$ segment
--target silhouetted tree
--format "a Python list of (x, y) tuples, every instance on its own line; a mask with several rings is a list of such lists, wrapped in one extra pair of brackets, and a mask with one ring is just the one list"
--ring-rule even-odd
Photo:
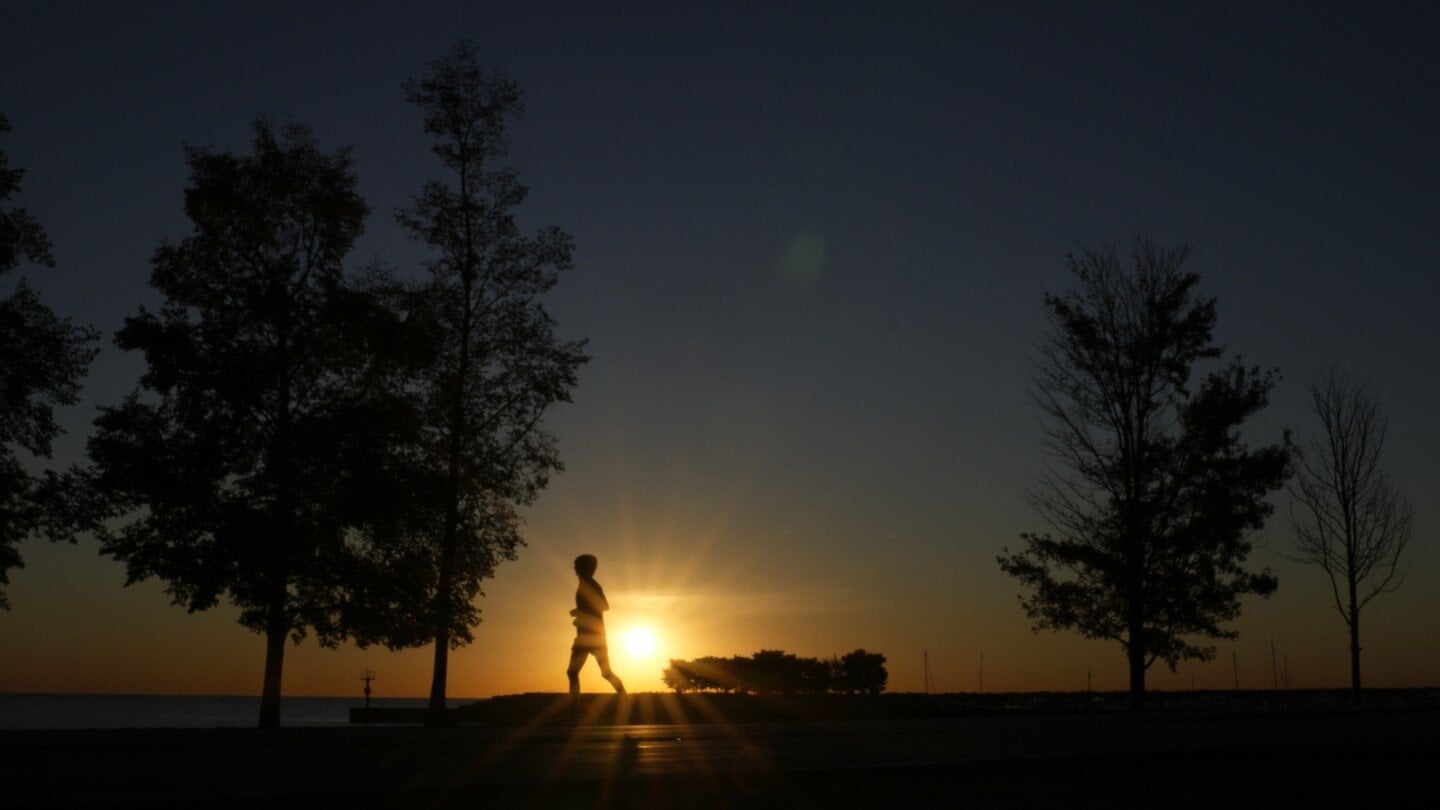
[(543, 429), (543, 414), (556, 401), (567, 401), (579, 366), (586, 361), (582, 342), (560, 341), (540, 298), (571, 265), (571, 238), (557, 227), (522, 236), (513, 217), (528, 192), (513, 170), (494, 165), (507, 153), (506, 121), (523, 110), (516, 84), (479, 68), (474, 47), (463, 41), (431, 63), (421, 79), (405, 83), (408, 100), (422, 110), (425, 132), (434, 138), (432, 149), (450, 174), (450, 182), (429, 181), (397, 220), (434, 251), (426, 265), (430, 280), (412, 299), (409, 318), (435, 325), (436, 359), (413, 383), (420, 396), (420, 436), (415, 448), (416, 475), (436, 482), (411, 530), (376, 544), (375, 554), (398, 560), (416, 575), (408, 602), (394, 606), (402, 616), (377, 638), (392, 646), (434, 643), (434, 664), (429, 707), (430, 723), (443, 722), (449, 650), (472, 640), (471, 628), (480, 620), (475, 599), (499, 562), (514, 559), (520, 544), (518, 508), (532, 502), (561, 464), (553, 437)]
[[(54, 417), (54, 408), (76, 403), (81, 380), (95, 353), (96, 331), (75, 325), (46, 306), (23, 278), (6, 297), (0, 299), (0, 585), (8, 584), (8, 570), (24, 567), (17, 546), (22, 539), (35, 535), (73, 538), (66, 515), (73, 492), (67, 477), (48, 470), (38, 476), (28, 469), (20, 454), (36, 458), (51, 458), (53, 440), (62, 432)], [(22, 260), (54, 268), (50, 242), (40, 223), (24, 207), (0, 207), (0, 278), (16, 269)], [(7, 203), (19, 193), (24, 171), (10, 167), (7, 154), (0, 149), (0, 203)], [(8, 120), (0, 114), (0, 135), (11, 130)], [(10, 607), (4, 591), (0, 589), (0, 610)]]
[(1388, 476), (1381, 458), (1388, 425), (1363, 387), (1333, 369), (1311, 381), (1312, 408), (1320, 421), (1322, 435), (1301, 447), (1290, 513), (1298, 560), (1319, 566), (1329, 578), (1336, 610), (1342, 616), (1350, 635), (1352, 697), (1357, 705), (1361, 702), (1360, 623), (1362, 609), (1378, 595), (1396, 590), (1404, 580), (1399, 561), (1411, 538), (1413, 508)]
[(727, 692), (741, 690), (741, 677), (744, 671), (745, 658), (741, 656), (733, 656), (729, 658), (722, 658), (715, 656), (706, 656), (690, 662), (690, 670), (692, 677), (698, 688), (704, 691), (718, 691)]
[(835, 673), (830, 661), (814, 658), (800, 658), (796, 664), (798, 687), (799, 692), (813, 694), (822, 694), (830, 691), (835, 688)]
[(867, 652), (862, 648), (846, 654), (838, 659), (832, 679), (835, 689), (841, 692), (875, 694), (883, 692), (888, 682), (888, 672), (885, 666), (886, 658), (883, 654)]
[(779, 650), (761, 650), (751, 656), (747, 663), (746, 672), (741, 681), (747, 689), (756, 693), (791, 694), (801, 691), (803, 683), (803, 666), (798, 656)]
[(678, 659), (671, 659), (668, 666), (662, 672), (662, 682), (669, 688), (678, 693), (684, 693), (688, 691), (699, 691), (704, 688), (695, 676), (692, 663)]
[(127, 521), (99, 526), (103, 552), (127, 564), (128, 584), (155, 576), (165, 581), (173, 602), (192, 611), (208, 609), (224, 594), (240, 609), (240, 623), (267, 638), (259, 725), (278, 726), (285, 638), (315, 630), (322, 644), (334, 644), (344, 633), (335, 625), (332, 605), (346, 551), (344, 513), (352, 487), (353, 451), (372, 427), (357, 404), (388, 383), (368, 378), (373, 372), (373, 320), (382, 318), (372, 300), (349, 285), (341, 267), (367, 216), (347, 150), (324, 153), (309, 129), (293, 123), (277, 129), (263, 119), (254, 122), (253, 153), (240, 156), (187, 147), (190, 180), (184, 206), (194, 230), (177, 243), (163, 242), (153, 255), (151, 283), (164, 297), (163, 307), (127, 318), (115, 341), (122, 349), (143, 351), (148, 364), (138, 390), (117, 406), (102, 409), (90, 445), (96, 486)]
[(1238, 357), (1192, 386), (1196, 365), (1223, 354), (1212, 339), (1216, 299), (1196, 297), (1197, 275), (1181, 270), (1190, 249), (1166, 250), (1137, 237), (1127, 269), (1112, 247), (1080, 250), (1067, 258), (1078, 289), (1044, 297), (1052, 328), (1040, 346), (1031, 393), (1044, 418), (1050, 462), (1027, 497), (1055, 534), (1025, 534), (1026, 550), (997, 558), (1001, 567), (1029, 590), (1020, 600), (1035, 629), (1072, 629), (1087, 637), (1117, 640), (1127, 652), (1132, 706), (1143, 706), (1146, 668), (1159, 659), (1174, 669), (1182, 659), (1210, 660), (1215, 651), (1188, 638), (1235, 638), (1221, 626), (1238, 615), (1243, 594), (1270, 595), (1278, 584), (1268, 569), (1253, 574), (1242, 567), (1251, 547), (1249, 533), (1260, 528), (1274, 509), (1266, 500), (1288, 477), (1289, 440), (1252, 450), (1239, 437), (1241, 425), (1266, 405), (1275, 375), (1243, 366)]

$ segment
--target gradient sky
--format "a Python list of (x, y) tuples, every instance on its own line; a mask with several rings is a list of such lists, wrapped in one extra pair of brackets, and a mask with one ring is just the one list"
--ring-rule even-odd
[[(80, 406), (66, 411), (61, 461), (77, 460), (97, 404), (113, 403), (133, 386), (142, 362), (113, 348), (108, 337), (141, 303), (154, 304), (147, 260), (161, 239), (185, 235), (183, 142), (245, 151), (255, 113), (295, 117), (331, 148), (353, 143), (362, 192), (375, 210), (352, 264), (378, 259), (412, 271), (421, 255), (389, 217), (439, 168), (399, 85), (463, 35), (474, 38), (485, 61), (523, 86), (529, 110), (513, 127), (511, 162), (531, 188), (522, 226), (562, 225), (576, 238), (576, 267), (549, 299), (564, 335), (592, 341), (575, 400), (550, 420), (568, 467), (528, 513), (528, 547), (489, 584), (475, 643), (451, 656), (450, 696), (564, 690), (576, 553), (598, 554), (613, 636), (642, 624), (661, 637), (651, 661), (616, 653), (616, 668), (632, 689), (657, 689), (664, 657), (746, 654), (768, 647), (819, 657), (863, 647), (888, 655), (892, 690), (920, 690), (926, 650), (940, 690), (969, 690), (984, 690), (1077, 689), (1123, 689), (1126, 674), (1119, 646), (1030, 630), (995, 554), (1041, 524), (1020, 495), (1041, 462), (1039, 426), (1025, 394), (1031, 348), (1044, 324), (1041, 295), (1068, 287), (1063, 256), (1075, 243), (1126, 242), (1134, 232), (1197, 245), (1190, 266), (1219, 300), (1218, 338), (1249, 361), (1285, 373), (1270, 410), (1252, 424), (1257, 442), (1312, 430), (1304, 383), (1332, 363), (1364, 380), (1390, 420), (1389, 462), (1417, 509), (1408, 583), (1365, 611), (1366, 683), (1382, 686), (1440, 685), (1439, 343), (1434, 314), (1440, 311), (1440, 18), (1427, 7), (1266, 10), (1251, 4), (998, 4), (986, 11), (949, 3), (582, 4), (378, 3), (71, 3), (7, 2), (0, 31), (0, 109), (14, 124), (2, 147), (26, 174), (23, 198), (54, 240), (57, 269), (24, 268), (50, 305), (108, 333)], [(232, 608), (187, 616), (154, 581), (123, 589), (124, 569), (83, 539), (77, 546), (27, 543), (0, 622), (0, 691), (259, 694), (264, 640), (236, 626)], [(1251, 561), (1275, 568), (1282, 586), (1270, 601), (1252, 600), (1214, 663), (1151, 669), (1154, 688), (1231, 687), (1233, 652), (1243, 687), (1270, 685), (1272, 638), (1297, 687), (1339, 687), (1348, 681), (1348, 643), (1323, 574), (1284, 558), (1291, 532), (1277, 515)], [(377, 696), (421, 695), (428, 688), (430, 651), (321, 650), (310, 640), (286, 654), (285, 694), (359, 694), (361, 669), (377, 671)], [(604, 686), (592, 664), (581, 676), (587, 690)]]

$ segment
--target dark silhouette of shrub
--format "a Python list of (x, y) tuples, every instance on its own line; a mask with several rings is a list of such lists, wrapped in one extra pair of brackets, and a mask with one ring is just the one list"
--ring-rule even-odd
[(672, 659), (662, 674), (662, 682), (676, 692), (729, 692), (776, 695), (842, 693), (859, 693), (878, 694), (884, 690), (888, 679), (884, 655), (859, 649), (845, 655), (828, 659), (804, 658), (779, 650), (761, 650), (750, 656), (733, 656), (727, 659), (711, 656), (690, 660)]

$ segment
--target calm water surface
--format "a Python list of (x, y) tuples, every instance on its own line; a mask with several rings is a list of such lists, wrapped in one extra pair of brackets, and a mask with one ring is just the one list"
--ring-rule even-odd
[[(254, 727), (258, 721), (259, 696), (201, 696), (0, 694), (0, 729), (74, 729)], [(291, 697), (282, 699), (281, 718), (284, 726), (339, 726), (348, 723), (348, 708), (364, 704), (362, 698), (338, 697)], [(426, 702), (423, 698), (372, 699), (372, 706), (401, 707), (423, 707)], [(454, 706), (467, 701), (451, 700), (448, 705)]]

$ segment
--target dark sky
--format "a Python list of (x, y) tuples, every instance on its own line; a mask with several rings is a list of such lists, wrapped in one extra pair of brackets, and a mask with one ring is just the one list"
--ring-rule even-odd
[[(943, 688), (974, 689), (982, 649), (993, 688), (1076, 688), (1093, 666), (1099, 687), (1121, 685), (1120, 651), (1058, 635), (1032, 636), (994, 555), (1040, 525), (1019, 494), (1041, 463), (1039, 433), (1025, 394), (1030, 351), (1043, 326), (1042, 293), (1067, 287), (1063, 256), (1076, 243), (1126, 242), (1134, 234), (1197, 245), (1190, 263), (1220, 302), (1219, 339), (1250, 361), (1286, 376), (1253, 434), (1269, 442), (1286, 426), (1307, 434), (1304, 382), (1332, 363), (1366, 381), (1391, 420), (1390, 461), (1418, 510), (1411, 582), (1374, 608), (1373, 683), (1434, 685), (1440, 678), (1437, 493), (1440, 272), (1440, 17), (1426, 6), (1253, 8), (1253, 4), (903, 4), (702, 4), (256, 3), (80, 3), (8, 3), (0, 30), (0, 109), (15, 127), (2, 146), (27, 173), (24, 198), (55, 241), (56, 271), (27, 270), (52, 306), (110, 333), (152, 295), (147, 260), (160, 240), (185, 235), (183, 143), (245, 150), (256, 113), (306, 122), (328, 146), (353, 145), (363, 192), (375, 210), (354, 261), (413, 269), (421, 255), (389, 216), (438, 168), (399, 85), (463, 35), (475, 40), (485, 61), (523, 86), (529, 110), (514, 126), (510, 162), (532, 188), (522, 224), (563, 226), (576, 238), (576, 266), (550, 300), (564, 334), (592, 340), (576, 399), (551, 420), (569, 467), (530, 512), (530, 548), (491, 585), (477, 645), (457, 658), (453, 695), (557, 688), (569, 557), (583, 550), (601, 555), (601, 579), (663, 637), (661, 654), (685, 657), (779, 647), (815, 656), (864, 646), (890, 655), (894, 689), (919, 689), (921, 651), (929, 649)], [(0, 672), (0, 692), (63, 682), (83, 691), (257, 690), (261, 644), (224, 615), (192, 618), (166, 605), (158, 585), (119, 590), (124, 570), (81, 546), (28, 548), (0, 626), (0, 648), (28, 650), (27, 664)], [(1281, 574), (1281, 592), (1249, 607), (1221, 664), (1183, 669), (1173, 684), (1229, 685), (1231, 650), (1268, 678), (1271, 636), (1315, 687), (1343, 682), (1345, 645), (1320, 574), (1281, 557), (1290, 532), (1275, 519), (1255, 560)], [(424, 684), (424, 655), (299, 652), (286, 689), (344, 692), (361, 664)], [(132, 387), (140, 364), (107, 344), (61, 450), (73, 458), (98, 404), (113, 402)], [(212, 657), (106, 687), (116, 655), (160, 659), (188, 632)], [(105, 648), (103, 621), (55, 642), (55, 626), (85, 614), (127, 624), (128, 653)]]

